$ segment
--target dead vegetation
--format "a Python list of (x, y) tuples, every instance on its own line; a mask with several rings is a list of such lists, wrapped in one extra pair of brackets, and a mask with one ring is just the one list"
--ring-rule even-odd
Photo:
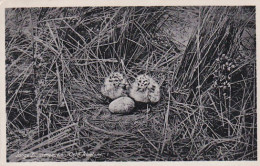
[[(257, 155), (256, 136), (256, 78), (255, 7), (86, 7), (84, 8), (28, 8), (6, 9), (6, 102), (7, 124), (7, 161), (162, 161), (169, 160), (173, 161), (194, 160), (256, 160)], [(162, 97), (159, 103), (136, 109), (132, 114), (123, 116), (110, 114), (107, 100), (99, 91), (104, 78), (112, 71), (122, 71), (132, 82), (137, 74), (148, 73), (160, 83)], [(38, 154), (59, 154), (64, 156), (50, 156), (32, 157), (31, 153)], [(85, 156), (75, 154), (94, 154)]]

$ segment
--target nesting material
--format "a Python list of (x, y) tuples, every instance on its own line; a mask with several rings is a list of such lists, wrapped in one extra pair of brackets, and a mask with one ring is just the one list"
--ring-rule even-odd
[(128, 97), (121, 97), (117, 99), (116, 99), (110, 103), (109, 108), (110, 112), (112, 113), (125, 114), (129, 113), (133, 110), (135, 106), (135, 101)]
[(160, 99), (160, 87), (159, 85), (154, 79), (147, 75), (138, 75), (136, 79), (134, 83), (133, 83), (129, 93), (130, 97), (131, 97), (136, 101), (138, 102), (149, 103), (149, 102), (154, 103), (158, 102)]
[(101, 93), (105, 96), (111, 99), (115, 99), (124, 96), (126, 96), (126, 92), (128, 88), (128, 85), (127, 81), (121, 73), (117, 72), (113, 72), (107, 77), (105, 79), (104, 83), (101, 88)]

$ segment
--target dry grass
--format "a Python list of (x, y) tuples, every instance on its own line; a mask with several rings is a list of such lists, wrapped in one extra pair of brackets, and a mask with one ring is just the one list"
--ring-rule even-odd
[[(210, 160), (256, 160), (257, 153), (256, 138), (256, 65), (255, 24), (255, 11), (253, 7), (96, 7), (92, 8), (44, 8), (6, 9), (6, 80), (7, 146), (7, 161), (121, 161)], [(159, 103), (138, 108), (131, 115), (115, 115), (110, 113), (108, 109), (108, 101), (100, 94), (100, 88), (104, 78), (112, 71), (122, 71), (131, 82), (137, 74), (146, 73), (155, 78), (161, 85), (162, 98)], [(225, 53), (237, 66), (226, 74), (215, 60)], [(219, 83), (213, 87), (214, 82), (221, 80), (223, 76), (231, 76), (230, 87), (223, 91), (223, 85)], [(32, 153), (46, 156), (36, 157), (29, 157)], [(58, 154), (64, 156), (49, 156), (45, 154)], [(81, 154), (94, 154), (84, 156)], [(225, 92), (227, 97), (222, 97)], [(219, 71), (216, 77), (215, 71)]]

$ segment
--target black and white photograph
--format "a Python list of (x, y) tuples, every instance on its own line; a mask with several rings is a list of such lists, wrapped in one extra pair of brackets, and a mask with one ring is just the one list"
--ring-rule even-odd
[(101, 162), (167, 161), (257, 161), (257, 139), (256, 36), (256, 5), (233, 6), (162, 6), (89, 6), (67, 7), (19, 7), (5, 8), (5, 32), (5, 100), (6, 132), (6, 162)]

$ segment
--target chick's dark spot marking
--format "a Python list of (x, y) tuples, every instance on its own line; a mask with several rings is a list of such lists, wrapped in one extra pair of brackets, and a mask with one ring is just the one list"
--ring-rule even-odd
[(154, 92), (156, 87), (153, 85), (152, 86), (150, 90), (152, 92)]
[(123, 90), (126, 90), (126, 88), (127, 90), (126, 85), (124, 85), (122, 86)]

